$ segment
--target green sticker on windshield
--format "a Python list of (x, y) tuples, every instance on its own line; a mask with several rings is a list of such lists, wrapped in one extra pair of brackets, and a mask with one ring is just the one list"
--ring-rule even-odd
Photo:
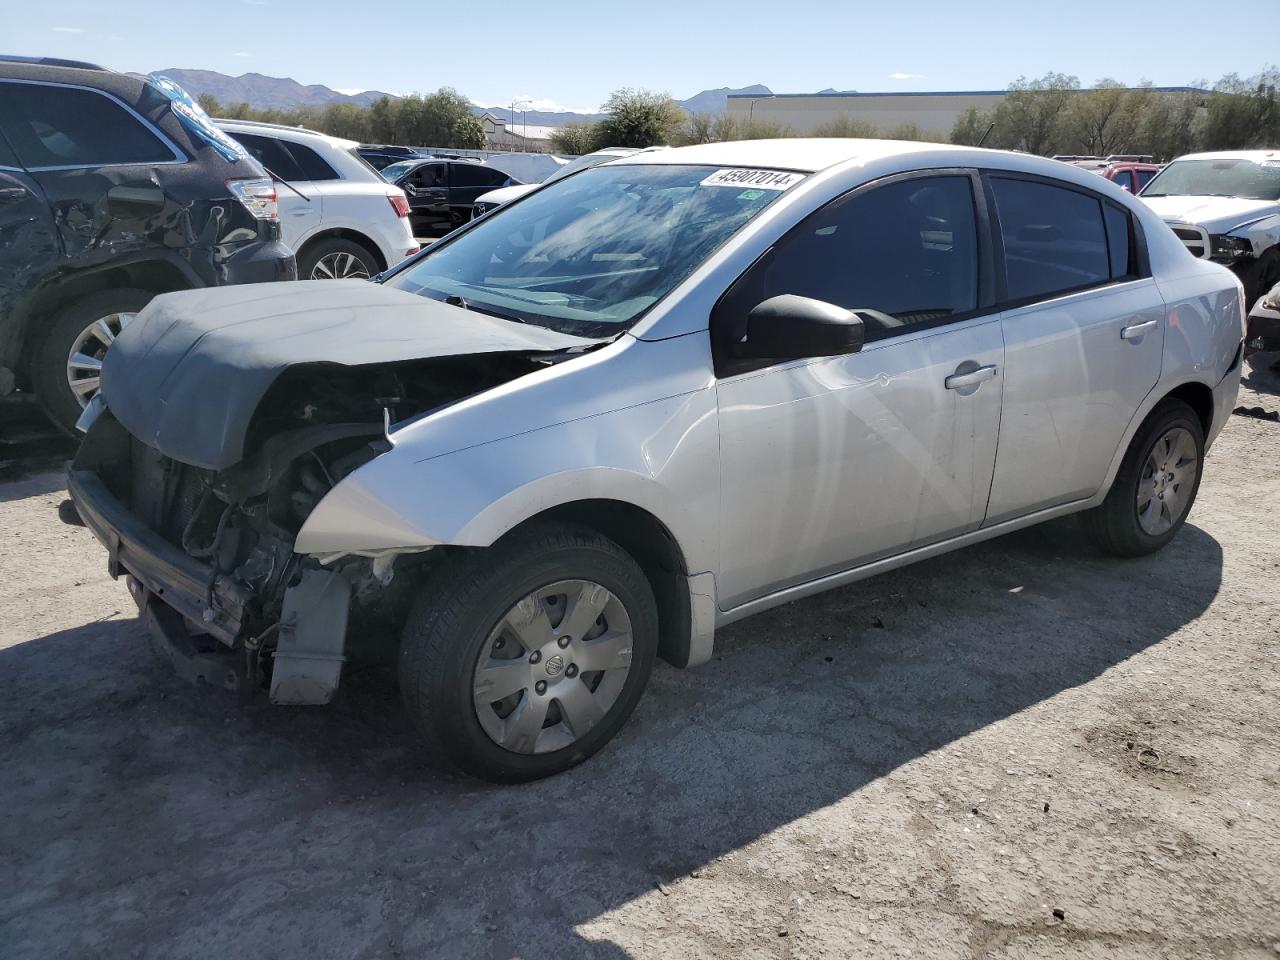
[(751, 201), (759, 199), (764, 195), (764, 191), (756, 189), (750, 189), (742, 192), (738, 195), (737, 199), (745, 201)]

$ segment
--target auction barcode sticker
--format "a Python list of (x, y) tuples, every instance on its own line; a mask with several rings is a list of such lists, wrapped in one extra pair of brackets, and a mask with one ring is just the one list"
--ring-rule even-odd
[(805, 174), (772, 170), (737, 168), (720, 169), (700, 182), (702, 186), (748, 187), (778, 191), (783, 191), (803, 179)]

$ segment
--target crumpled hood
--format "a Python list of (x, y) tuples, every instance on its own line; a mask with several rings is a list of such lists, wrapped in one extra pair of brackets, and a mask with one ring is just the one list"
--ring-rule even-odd
[(502, 352), (555, 352), (596, 342), (465, 310), (376, 283), (351, 280), (266, 283), (178, 292), (157, 296), (115, 340), (103, 363), (101, 393), (112, 414), (130, 433), (175, 460), (218, 471), (240, 461), (249, 424), (263, 395), (286, 369), (303, 364), (327, 363), (350, 367), (399, 361)]
[(1181, 222), (1194, 224), (1202, 227), (1210, 234), (1226, 234), (1256, 220), (1280, 214), (1280, 204), (1274, 201), (1256, 200), (1228, 197), (1190, 196), (1169, 196), (1165, 197), (1140, 197), (1158, 215), (1167, 222)]

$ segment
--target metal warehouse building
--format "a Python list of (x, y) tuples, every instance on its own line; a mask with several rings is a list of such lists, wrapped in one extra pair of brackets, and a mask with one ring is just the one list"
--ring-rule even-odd
[[(751, 95), (729, 95), (727, 102), (727, 115), (740, 121), (753, 120), (780, 124), (798, 134), (806, 134), (823, 124), (842, 117), (867, 122), (881, 131), (887, 131), (901, 124), (912, 123), (928, 134), (948, 135), (958, 118), (971, 106), (983, 111), (992, 110), (1006, 98), (1007, 90), (991, 91), (842, 93)], [(1167, 93), (1204, 92), (1192, 87), (1155, 87), (1153, 91)]]

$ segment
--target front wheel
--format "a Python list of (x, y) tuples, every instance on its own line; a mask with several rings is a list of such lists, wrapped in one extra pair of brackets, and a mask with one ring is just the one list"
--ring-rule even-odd
[(564, 771), (594, 754), (618, 732), (640, 699), (656, 654), (658, 639), (657, 607), (647, 579), (633, 559), (616, 544), (590, 529), (548, 524), (531, 529), (489, 549), (466, 555), (439, 573), (409, 617), (400, 650), (400, 683), (408, 712), (430, 749), (472, 775), (499, 783), (529, 781)]
[(1204, 455), (1204, 433), (1199, 417), (1191, 407), (1181, 400), (1167, 399), (1155, 408), (1134, 436), (1107, 497), (1102, 504), (1082, 515), (1086, 529), (1105, 551), (1122, 556), (1139, 556), (1160, 549), (1173, 538), (1186, 520), (1198, 492)]

